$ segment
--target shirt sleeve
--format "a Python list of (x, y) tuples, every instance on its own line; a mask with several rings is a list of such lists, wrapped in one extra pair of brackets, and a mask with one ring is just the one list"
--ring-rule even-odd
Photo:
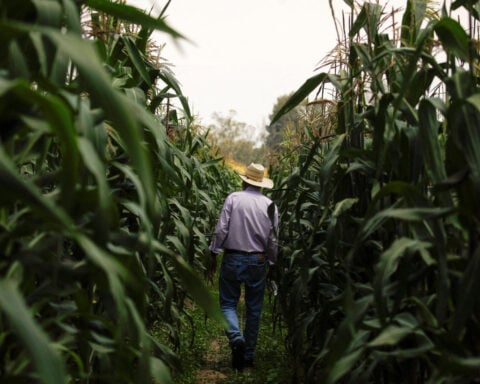
[(213, 238), (209, 248), (211, 251), (217, 254), (222, 252), (223, 245), (228, 235), (229, 225), (230, 224), (231, 206), (232, 204), (230, 196), (227, 196), (223, 206), (218, 220), (215, 229)]

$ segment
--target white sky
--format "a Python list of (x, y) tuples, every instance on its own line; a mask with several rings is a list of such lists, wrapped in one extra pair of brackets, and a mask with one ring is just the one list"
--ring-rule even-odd
[[(235, 119), (248, 125), (262, 129), (269, 122), (268, 118), (278, 97), (299, 89), (305, 80), (317, 73), (315, 67), (337, 43), (336, 33), (328, 0), (172, 0), (166, 14), (168, 24), (190, 39), (193, 43), (183, 42), (178, 47), (162, 33), (157, 36), (160, 43), (167, 43), (162, 55), (174, 65), (173, 70), (182, 87), (183, 92), (188, 98), (193, 112), (203, 124), (211, 124), (214, 111), (227, 116), (230, 110), (236, 111)], [(153, 6), (158, 10), (164, 6), (166, 0), (128, 0), (133, 4), (148, 10)], [(403, 8), (407, 0), (386, 0), (379, 3)], [(333, 0), (337, 17), (341, 15), (341, 9), (345, 7), (344, 0)]]
[(268, 123), (268, 117), (278, 97), (295, 90), (309, 77), (313, 75), (316, 64), (336, 44), (335, 32), (327, 0), (173, 0), (168, 10), (168, 22), (197, 45), (182, 44), (183, 53), (172, 44), (167, 44), (164, 53), (165, 57), (175, 65), (174, 71), (191, 103), (195, 114), (199, 114), (203, 122), (208, 123), (214, 111), (226, 115), (231, 109), (236, 111), (235, 119), (256, 127), (262, 127)]

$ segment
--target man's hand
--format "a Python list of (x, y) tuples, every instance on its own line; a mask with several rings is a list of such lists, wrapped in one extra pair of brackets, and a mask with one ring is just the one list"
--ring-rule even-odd
[(277, 268), (275, 264), (270, 264), (268, 265), (267, 276), (267, 280), (272, 280), (276, 281), (278, 276), (277, 275)]
[(277, 276), (278, 273), (277, 268), (275, 264), (269, 264), (266, 279), (267, 286), (269, 290), (273, 295), (273, 296), (277, 296), (278, 292), (278, 287), (276, 282), (278, 275)]
[(217, 255), (215, 252), (211, 251), (210, 254), (210, 260), (207, 273), (208, 273), (208, 278), (213, 281), (217, 268)]

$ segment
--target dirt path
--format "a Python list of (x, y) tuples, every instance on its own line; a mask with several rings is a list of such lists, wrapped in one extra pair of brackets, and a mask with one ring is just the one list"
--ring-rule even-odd
[[(290, 383), (291, 371), (286, 355), (284, 337), (281, 333), (274, 332), (272, 310), (273, 306), (270, 298), (266, 297), (262, 319), (260, 326), (259, 338), (256, 351), (255, 368), (238, 372), (231, 367), (231, 352), (227, 338), (221, 324), (206, 318), (203, 310), (195, 306), (191, 308), (197, 331), (195, 344), (190, 346), (190, 350), (184, 353), (189, 356), (185, 360), (193, 359), (192, 369), (185, 377), (189, 384), (281, 384)], [(240, 327), (244, 325), (244, 314), (243, 301), (240, 301), (239, 313)]]
[[(208, 342), (209, 347), (202, 359), (203, 363), (203, 367), (197, 371), (195, 384), (218, 384), (226, 382), (231, 376), (238, 373), (231, 368), (231, 350), (228, 344), (228, 339), (217, 323), (216, 325), (211, 324), (210, 335), (213, 338)], [(244, 294), (243, 291), (239, 301), (239, 321), (241, 326), (243, 327), (244, 321)]]
[(205, 366), (197, 372), (196, 384), (216, 384), (221, 383), (227, 379), (227, 375), (225, 371), (227, 367), (225, 365), (226, 362), (224, 348), (222, 348), (221, 341), (217, 340), (210, 341), (209, 349), (204, 358)]

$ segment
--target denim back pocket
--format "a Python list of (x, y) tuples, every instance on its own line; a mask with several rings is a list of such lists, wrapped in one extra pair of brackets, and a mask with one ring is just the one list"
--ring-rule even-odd
[(221, 272), (223, 278), (227, 280), (232, 281), (238, 280), (238, 275), (241, 265), (242, 264), (237, 261), (234, 259), (231, 258), (227, 259), (223, 259), (220, 273)]
[(265, 261), (261, 260), (260, 260), (253, 262), (248, 265), (248, 270), (251, 282), (256, 282), (260, 281), (266, 277), (266, 266)]

